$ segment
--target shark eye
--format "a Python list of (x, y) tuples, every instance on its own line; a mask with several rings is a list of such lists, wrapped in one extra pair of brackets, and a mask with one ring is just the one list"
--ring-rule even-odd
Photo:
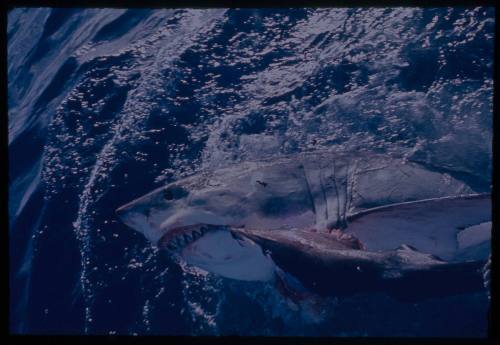
[(172, 192), (172, 190), (168, 189), (163, 192), (163, 196), (165, 200), (171, 200), (175, 197), (174, 196)]
[(183, 188), (179, 186), (173, 186), (163, 191), (163, 196), (165, 200), (170, 200), (179, 199), (188, 195), (189, 193)]

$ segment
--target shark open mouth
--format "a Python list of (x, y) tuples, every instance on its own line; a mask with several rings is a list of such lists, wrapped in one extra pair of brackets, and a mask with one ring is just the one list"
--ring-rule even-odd
[(166, 233), (162, 236), (158, 242), (158, 247), (166, 249), (172, 252), (178, 252), (192, 243), (196, 241), (208, 233), (221, 230), (228, 229), (227, 227), (221, 225), (203, 224), (195, 224), (193, 225), (177, 227), (171, 229)]

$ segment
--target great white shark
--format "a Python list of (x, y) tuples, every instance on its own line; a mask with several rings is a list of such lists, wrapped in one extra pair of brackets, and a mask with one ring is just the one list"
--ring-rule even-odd
[(123, 222), (175, 257), (190, 264), (227, 278), (251, 281), (274, 281), (279, 289), (297, 300), (311, 295), (322, 296), (352, 295), (361, 292), (378, 291), (404, 298), (417, 298), (476, 291), (482, 288), (481, 269), (489, 256), (491, 229), (491, 200), (489, 195), (476, 194), (464, 183), (446, 174), (429, 170), (418, 164), (380, 154), (359, 154), (332, 152), (312, 152), (236, 164), (228, 167), (202, 172), (159, 188), (117, 209), (116, 213)]

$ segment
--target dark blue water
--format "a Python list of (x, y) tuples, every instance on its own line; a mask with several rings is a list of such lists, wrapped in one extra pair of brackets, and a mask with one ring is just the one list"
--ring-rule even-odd
[(303, 311), (291, 309), (272, 287), (262, 283), (243, 283), (226, 280), (175, 265), (139, 235), (116, 221), (114, 209), (158, 186), (208, 168), (257, 157), (325, 148), (383, 152), (416, 161), (465, 181), (477, 192), (489, 191), (491, 180), (492, 96), (494, 13), (492, 8), (398, 9), (125, 10), (107, 9), (13, 9), (8, 16), (9, 202), (10, 328), (13, 333), (56, 334), (194, 334), (384, 336), (485, 336), (487, 303), (485, 294), (452, 297), (443, 302), (450, 307), (436, 309), (432, 300), (416, 303), (400, 303), (380, 295), (328, 301), (330, 307), (321, 322), (310, 322)]

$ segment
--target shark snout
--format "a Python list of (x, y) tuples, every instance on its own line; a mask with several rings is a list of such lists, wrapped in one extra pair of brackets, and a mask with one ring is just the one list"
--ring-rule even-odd
[(137, 220), (143, 217), (146, 217), (140, 212), (139, 212), (132, 207), (128, 205), (125, 205), (115, 210), (115, 213), (118, 219), (125, 224), (135, 230), (139, 230), (137, 226), (139, 222)]
[(137, 199), (122, 206), (115, 210), (116, 216), (121, 220), (125, 222), (128, 220), (138, 217), (148, 218), (155, 204), (155, 200), (148, 196), (146, 196), (141, 198)]
[(128, 212), (129, 211), (126, 206), (122, 206), (115, 210), (115, 214), (119, 219), (123, 221), (123, 220), (125, 216)]
[(142, 207), (138, 204), (133, 202), (124, 205), (115, 210), (115, 213), (118, 218), (122, 221), (126, 223), (129, 220), (133, 218), (138, 216), (142, 216), (147, 217), (147, 213), (145, 208)]
[(147, 239), (154, 243), (162, 236), (161, 231), (151, 222), (150, 215), (150, 208), (145, 205), (133, 202), (122, 206), (115, 210), (116, 217), (123, 223), (132, 229), (138, 232), (143, 234)]

